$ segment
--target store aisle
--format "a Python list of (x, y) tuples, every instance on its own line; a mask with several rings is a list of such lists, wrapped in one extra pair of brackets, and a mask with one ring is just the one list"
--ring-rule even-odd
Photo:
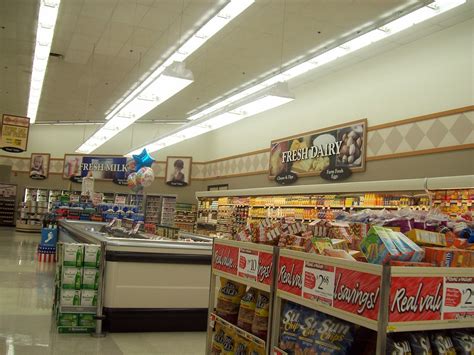
[(132, 354), (193, 354), (204, 354), (205, 342), (205, 333), (122, 333), (108, 334), (106, 338), (96, 339), (88, 335), (70, 334), (57, 334), (55, 330), (51, 328), (51, 312), (53, 288), (54, 264), (44, 264), (35, 262), (35, 252), (39, 239), (39, 235), (15, 232), (14, 228), (0, 228), (0, 355), (33, 354), (37, 355), (46, 354), (68, 355), (79, 354), (105, 354), (109, 355)]

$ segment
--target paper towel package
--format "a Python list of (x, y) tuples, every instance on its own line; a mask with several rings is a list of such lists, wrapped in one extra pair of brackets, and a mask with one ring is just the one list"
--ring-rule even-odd
[(97, 291), (93, 290), (82, 290), (81, 301), (81, 306), (96, 306), (97, 304), (97, 295), (98, 295)]
[(82, 288), (85, 289), (95, 290), (98, 289), (99, 270), (94, 268), (93, 269), (85, 268), (84, 267), (83, 273), (82, 284)]
[(62, 248), (63, 250), (63, 255), (62, 259), (63, 265), (68, 266), (72, 266), (81, 267), (83, 264), (83, 258), (84, 246), (80, 244), (64, 244)]
[(74, 267), (63, 267), (62, 270), (62, 288), (65, 289), (74, 289), (78, 290), (81, 289), (82, 279), (82, 268)]
[(99, 267), (100, 257), (100, 245), (89, 244), (84, 246), (84, 267), (92, 267), (97, 268)]
[(61, 294), (60, 305), (63, 306), (80, 306), (81, 304), (81, 291), (79, 290), (71, 290), (63, 289), (62, 291), (61, 289)]

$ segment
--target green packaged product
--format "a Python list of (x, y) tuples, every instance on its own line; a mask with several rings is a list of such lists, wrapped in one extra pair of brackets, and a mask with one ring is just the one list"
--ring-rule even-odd
[(99, 270), (94, 268), (92, 269), (86, 268), (85, 267), (83, 271), (82, 282), (82, 289), (87, 289), (94, 290), (98, 289)]
[(77, 267), (63, 267), (62, 270), (61, 284), (63, 289), (75, 289), (77, 290), (81, 289), (82, 283), (82, 269)]
[(84, 267), (89, 267), (98, 268), (100, 263), (100, 245), (90, 244), (84, 246)]
[(57, 325), (60, 326), (70, 326), (70, 327), (79, 325), (78, 324), (78, 314), (64, 313), (58, 313), (57, 318)]
[(78, 319), (78, 325), (84, 327), (95, 327), (96, 323), (95, 316), (92, 314), (84, 314), (80, 313)]
[(83, 258), (84, 246), (81, 244), (63, 244), (62, 248), (63, 252), (62, 254), (63, 264), (65, 266), (72, 266), (81, 267), (83, 264)]

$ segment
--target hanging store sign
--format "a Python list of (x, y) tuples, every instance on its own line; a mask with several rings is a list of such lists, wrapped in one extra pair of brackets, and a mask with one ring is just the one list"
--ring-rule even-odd
[(365, 170), (367, 132), (367, 120), (365, 119), (306, 133), (300, 136), (295, 136), (273, 141), (271, 143), (269, 170), (269, 178), (277, 180), (277, 177), (283, 174), (293, 173), (299, 176), (315, 176), (322, 175), (332, 181), (336, 181), (349, 177), (350, 173)]
[(131, 163), (127, 158), (120, 156), (97, 156), (75, 155), (65, 155), (63, 167), (63, 178), (76, 182), (82, 182), (83, 177), (92, 177), (97, 180), (108, 180), (121, 185), (126, 185), (129, 172), (133, 172), (130, 165)]
[(0, 148), (7, 152), (18, 153), (23, 152), (27, 150), (28, 139), (30, 123), (30, 118), (25, 117), (3, 114), (1, 123), (0, 128)]

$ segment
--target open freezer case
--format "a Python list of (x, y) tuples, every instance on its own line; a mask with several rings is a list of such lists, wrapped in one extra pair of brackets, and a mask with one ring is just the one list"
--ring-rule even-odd
[(104, 310), (105, 318), (104, 325), (106, 330), (111, 332), (156, 331), (202, 331), (206, 329), (212, 244), (211, 239), (190, 233), (180, 233), (176, 239), (157, 237), (151, 240), (150, 235), (140, 232), (133, 234), (122, 228), (106, 228), (107, 224), (98, 222), (59, 221), (59, 240), (63, 242), (97, 243), (106, 242)]

